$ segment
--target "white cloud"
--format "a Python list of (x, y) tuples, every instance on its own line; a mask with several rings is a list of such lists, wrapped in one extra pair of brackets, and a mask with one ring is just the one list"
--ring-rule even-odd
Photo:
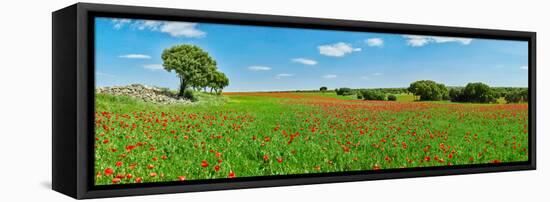
[(449, 37), (432, 37), (435, 41), (437, 43), (455, 42), (456, 42), (460, 43), (464, 45), (469, 45), (473, 39), (469, 38), (465, 38)]
[(129, 19), (114, 19), (110, 22), (113, 24), (113, 28), (117, 30), (120, 29), (125, 26), (125, 25), (130, 23), (132, 21)]
[(370, 80), (370, 77), (366, 76), (361, 76), (360, 79), (365, 80)]
[(157, 31), (158, 29), (162, 24), (162, 22), (161, 21), (147, 20), (141, 20), (143, 21), (138, 21), (133, 25), (135, 26), (140, 30), (148, 29), (152, 31)]
[(350, 44), (342, 42), (337, 42), (339, 43), (318, 46), (318, 48), (320, 52), (320, 54), (333, 57), (341, 57), (347, 54), (354, 52), (361, 51), (361, 49), (359, 48), (353, 48)]
[(170, 36), (175, 37), (200, 38), (206, 36), (206, 32), (197, 29), (197, 23), (183, 22), (160, 21), (152, 20), (141, 20), (119, 19), (113, 19), (112, 21), (114, 29), (120, 29), (126, 25), (126, 24), (130, 24), (130, 27), (134, 29), (156, 31), (169, 34)]
[(365, 39), (365, 44), (366, 42), (368, 46), (373, 47), (381, 47), (385, 44), (384, 43), (383, 39), (379, 38), (370, 38), (366, 40)]
[(380, 73), (376, 72), (378, 73), (374, 73), (371, 75), (376, 76), (380, 76), (384, 74)]
[(428, 36), (414, 35), (403, 35), (403, 37), (407, 39), (407, 45), (414, 47), (420, 47), (426, 45), (430, 43), (445, 43), (454, 42), (459, 43), (463, 45), (468, 45), (474, 40), (470, 38), (449, 37)]
[(328, 75), (324, 75), (323, 78), (328, 79), (332, 79), (337, 78), (337, 75), (331, 74), (326, 74)]
[(418, 47), (426, 45), (429, 41), (428, 42), (428, 38), (421, 36), (406, 35), (402, 37), (408, 38), (407, 39), (407, 45), (415, 47)]
[(520, 66), (520, 69), (524, 70), (528, 70), (528, 66), (524, 65), (525, 66)]
[(100, 72), (96, 72), (97, 77), (98, 76), (105, 77), (112, 77), (110, 78), (115, 77), (114, 75), (106, 73)]
[(150, 59), (151, 57), (152, 56), (141, 54), (128, 54), (126, 55), (121, 55), (118, 57), (122, 58), (135, 59)]
[(160, 27), (160, 31), (164, 33), (167, 33), (174, 37), (182, 37), (195, 38), (199, 38), (203, 37), (207, 34), (206, 33), (196, 28), (197, 23), (179, 22), (164, 22), (162, 26)]
[(266, 66), (249, 66), (248, 69), (252, 71), (267, 71), (271, 70), (271, 68)]
[(293, 74), (281, 73), (283, 74), (278, 74), (274, 77), (277, 79), (280, 79), (286, 77), (290, 77), (295, 76)]
[(317, 61), (309, 59), (303, 58), (295, 58), (291, 60), (292, 62), (299, 63), (306, 65), (311, 65), (309, 66), (316, 65), (318, 62)]
[(143, 68), (154, 71), (159, 70), (165, 69), (164, 68), (162, 64), (147, 64), (142, 66), (145, 67)]

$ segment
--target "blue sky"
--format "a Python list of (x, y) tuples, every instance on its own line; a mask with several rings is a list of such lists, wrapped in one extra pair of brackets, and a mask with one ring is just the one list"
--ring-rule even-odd
[(207, 51), (217, 62), (218, 68), (228, 76), (230, 83), (224, 91), (228, 92), (245, 91), (299, 90), (317, 89), (321, 86), (326, 86), (330, 89), (342, 87), (363, 88), (408, 87), (411, 82), (426, 79), (433, 80), (451, 86), (463, 86), (469, 82), (483, 82), (493, 86), (503, 86), (524, 87), (528, 86), (528, 43), (521, 41), (491, 40), (483, 39), (373, 33), (269, 27), (180, 22), (137, 20), (105, 18), (96, 18), (95, 26), (96, 76), (96, 86), (126, 85), (134, 83), (177, 89), (179, 81), (175, 74), (162, 69), (162, 61), (160, 57), (163, 50), (177, 44), (194, 44)]

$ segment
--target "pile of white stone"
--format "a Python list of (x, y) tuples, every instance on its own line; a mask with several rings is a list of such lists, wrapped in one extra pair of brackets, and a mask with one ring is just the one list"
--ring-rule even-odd
[(178, 97), (172, 92), (155, 87), (151, 87), (139, 84), (133, 84), (125, 86), (101, 87), (96, 88), (96, 93), (100, 93), (121, 96), (127, 96), (135, 98), (146, 102), (150, 102), (162, 104), (188, 104), (192, 103), (191, 101), (183, 98)]

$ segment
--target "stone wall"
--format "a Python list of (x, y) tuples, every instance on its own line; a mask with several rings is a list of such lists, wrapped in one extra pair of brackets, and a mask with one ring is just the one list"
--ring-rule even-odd
[(139, 84), (133, 84), (125, 86), (101, 87), (96, 88), (96, 93), (101, 93), (106, 94), (127, 96), (135, 98), (142, 101), (163, 104), (189, 104), (192, 102), (186, 99), (177, 97), (176, 95), (168, 91), (160, 89), (155, 87), (151, 87)]

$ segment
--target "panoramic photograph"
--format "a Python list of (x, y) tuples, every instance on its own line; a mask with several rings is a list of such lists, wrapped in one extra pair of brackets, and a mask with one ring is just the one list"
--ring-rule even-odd
[(359, 171), (381, 172), (379, 170), (508, 163), (528, 161), (528, 107), (528, 43), (523, 41), (327, 30), (188, 22), (96, 17), (94, 38), (95, 60), (95, 144), (94, 161), (95, 185), (126, 184), (201, 180)]

